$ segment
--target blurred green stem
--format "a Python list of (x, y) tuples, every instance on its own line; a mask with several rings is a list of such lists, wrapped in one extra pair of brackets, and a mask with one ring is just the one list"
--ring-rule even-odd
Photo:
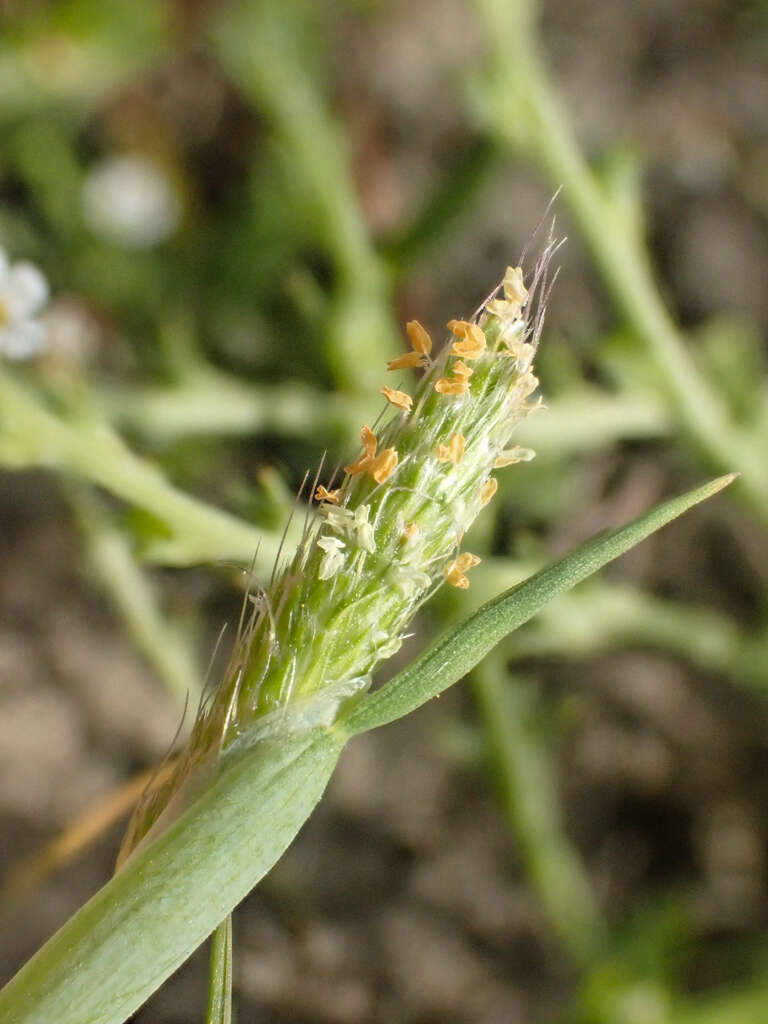
[[(341, 438), (354, 448), (361, 424), (371, 412), (370, 402), (340, 393), (328, 394), (298, 383), (264, 386), (244, 382), (220, 370), (198, 365), (172, 386), (154, 386), (136, 389), (112, 389), (102, 395), (106, 414), (121, 426), (154, 443), (164, 444), (195, 436), (234, 436), (268, 431), (286, 436)], [(517, 442), (552, 455), (593, 450), (621, 440), (652, 439), (668, 435), (672, 426), (671, 417), (661, 399), (646, 392), (607, 394), (603, 389), (581, 386), (547, 403), (544, 413), (529, 418), (517, 425)]]
[(214, 42), (219, 59), (250, 100), (267, 114), (291, 164), (291, 171), (299, 183), (319, 243), (327, 250), (333, 262), (336, 276), (326, 326), (329, 361), (340, 388), (358, 392), (369, 392), (379, 384), (386, 360), (401, 349), (390, 309), (390, 280), (387, 268), (374, 249), (356, 193), (343, 134), (321, 99), (322, 91), (308, 69), (317, 52), (318, 41), (313, 29), (311, 7), (289, 0), (276, 5), (266, 0), (252, 0), (227, 6), (214, 29)]
[(574, 594), (569, 594), (547, 606), (533, 624), (515, 636), (514, 650), (517, 657), (557, 656), (571, 660), (598, 656), (608, 650), (618, 650), (631, 646), (656, 649), (681, 658), (706, 672), (722, 674), (733, 682), (768, 696), (768, 660), (765, 655), (768, 638), (764, 632), (751, 633), (741, 629), (733, 619), (711, 608), (652, 596), (630, 585), (594, 580)]
[(522, 680), (508, 675), (502, 658), (494, 653), (478, 666), (472, 677), (474, 692), (486, 731), (501, 797), (527, 871), (549, 920), (576, 962), (585, 963), (595, 954), (603, 939), (604, 927), (591, 886), (578, 855), (566, 838), (562, 822), (552, 757), (534, 720), (533, 702)]
[(139, 650), (145, 655), (172, 696), (182, 705), (187, 701), (195, 709), (202, 690), (203, 681), (189, 643), (180, 629), (167, 622), (158, 606), (154, 590), (146, 574), (137, 564), (123, 532), (116, 528), (100, 504), (86, 489), (72, 486), (66, 489), (85, 542), (87, 556), (100, 581), (126, 625)]
[(232, 935), (232, 914), (229, 914), (213, 933), (210, 942), (210, 972), (206, 1024), (232, 1024), (232, 963), (233, 958)]
[(111, 390), (104, 392), (102, 399), (106, 414), (133, 433), (162, 444), (197, 436), (234, 436), (267, 432), (293, 437), (340, 440), (356, 445), (361, 423), (370, 412), (370, 403), (339, 393), (327, 394), (299, 382), (264, 385), (249, 383), (209, 366), (196, 365), (191, 372), (184, 372), (174, 385)]
[(45, 467), (69, 473), (99, 486), (156, 517), (167, 528), (169, 536), (152, 542), (147, 555), (153, 560), (176, 565), (184, 565), (229, 559), (248, 566), (254, 559), (257, 572), (271, 571), (280, 540), (276, 534), (258, 529), (228, 513), (213, 507), (175, 488), (156, 467), (133, 453), (107, 423), (89, 414), (79, 419), (65, 418), (48, 408), (31, 389), (0, 367), (0, 463), (13, 468)]
[[(508, 658), (561, 657), (571, 660), (592, 657), (631, 646), (661, 650), (708, 672), (721, 674), (732, 682), (768, 696), (768, 661), (765, 656), (768, 639), (765, 631), (748, 632), (729, 616), (715, 609), (650, 595), (629, 584), (595, 579), (575, 591), (560, 596), (543, 609), (535, 620), (516, 633), (514, 640), (503, 651)], [(466, 614), (467, 607), (478, 607), (494, 593), (518, 583), (536, 571), (537, 566), (500, 558), (486, 559), (475, 571), (471, 589), (456, 614)]]
[(499, 141), (534, 160), (549, 176), (555, 187), (563, 186), (563, 197), (579, 226), (617, 306), (643, 342), (657, 372), (660, 386), (690, 439), (714, 467), (741, 471), (740, 489), (764, 523), (768, 521), (768, 463), (763, 442), (740, 431), (719, 396), (697, 370), (678, 331), (660, 297), (635, 214), (629, 214), (626, 198), (613, 195), (591, 170), (579, 148), (567, 114), (541, 61), (535, 22), (537, 5), (530, 0), (476, 0), (490, 50), (487, 75), (475, 84), (474, 103), (477, 117)]

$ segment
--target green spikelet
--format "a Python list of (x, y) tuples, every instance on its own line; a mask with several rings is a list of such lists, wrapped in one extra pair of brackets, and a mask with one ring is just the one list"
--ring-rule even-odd
[(269, 587), (251, 596), (252, 614), (241, 626), (235, 651), (223, 682), (200, 711), (189, 742), (170, 781), (143, 800), (134, 815), (120, 855), (122, 859), (149, 833), (167, 825), (210, 780), (219, 757), (232, 748), (334, 721), (339, 705), (367, 688), (376, 665), (398, 651), (405, 628), (421, 604), (442, 584), (469, 587), (469, 571), (480, 559), (462, 548), (464, 535), (498, 488), (494, 472), (533, 457), (533, 452), (510, 444), (516, 422), (540, 404), (531, 398), (538, 384), (532, 368), (541, 323), (550, 246), (537, 266), (529, 291), (520, 268), (508, 268), (502, 285), (503, 297), (489, 299), (470, 321), (449, 320), (450, 339), (435, 357), (428, 332), (415, 320), (406, 326), (411, 350), (388, 364), (390, 373), (418, 367), (424, 371), (412, 397), (396, 387), (382, 387), (388, 405), (377, 429), (361, 428), (361, 454), (346, 467), (339, 487), (314, 483), (318, 514), (306, 527), (302, 542), (287, 567), (275, 573)]

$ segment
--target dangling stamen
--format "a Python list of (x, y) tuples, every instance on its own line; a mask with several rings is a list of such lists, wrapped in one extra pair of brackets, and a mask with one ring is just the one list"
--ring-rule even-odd
[(389, 403), (394, 405), (406, 412), (410, 411), (412, 407), (412, 398), (407, 393), (384, 386), (380, 389), (380, 393), (386, 398)]
[(497, 479), (492, 477), (483, 484), (480, 491), (480, 502), (482, 507), (486, 507), (495, 494), (498, 489), (498, 483)]
[(410, 368), (421, 367), (425, 365), (425, 357), (417, 352), (410, 352), (395, 358), (388, 361), (387, 366), (387, 370), (392, 371)]
[(466, 321), (450, 320), (447, 325), (452, 333), (463, 340), (452, 343), (451, 354), (474, 360), (479, 358), (486, 351), (487, 343), (483, 330), (476, 324)]
[(432, 341), (430, 336), (426, 330), (416, 319), (406, 324), (406, 330), (412, 347), (415, 352), (428, 358), (432, 348)]
[(350, 475), (356, 475), (366, 470), (373, 463), (377, 448), (377, 439), (369, 427), (364, 425), (360, 433), (361, 443), (365, 453), (354, 463), (345, 467), (345, 472)]
[(322, 485), (318, 485), (313, 498), (318, 502), (326, 502), (335, 505), (339, 504), (341, 489), (328, 490)]
[(474, 370), (466, 365), (462, 360), (458, 360), (453, 365), (452, 369), (454, 376), (460, 380), (468, 381), (469, 377), (471, 377), (474, 372)]
[(476, 565), (480, 563), (481, 559), (477, 556), (468, 552), (464, 552), (444, 567), (443, 572), (444, 577), (449, 584), (459, 589), (468, 589), (470, 584), (468, 579), (464, 574)]

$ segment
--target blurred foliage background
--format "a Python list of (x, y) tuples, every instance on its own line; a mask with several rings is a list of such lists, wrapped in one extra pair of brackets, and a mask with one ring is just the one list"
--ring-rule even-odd
[[(760, 0), (636, 4), (589, 0), (535, 9), (527, 0), (419, 0), (415, 3), (186, 0), (8, 0), (0, 6), (0, 244), (44, 269), (52, 288), (46, 351), (25, 364), (0, 363), (0, 849), (3, 977), (8, 976), (111, 872), (127, 784), (159, 759), (172, 741), (187, 691), (196, 700), (221, 624), (236, 620), (243, 580), (238, 564), (268, 573), (305, 470), (353, 455), (360, 424), (375, 416), (385, 360), (403, 348), (400, 323), (416, 316), (439, 338), (444, 321), (472, 311), (528, 243), (555, 190), (561, 274), (551, 300), (539, 368), (548, 409), (521, 426), (520, 442), (537, 448), (538, 459), (508, 472), (472, 546), (484, 555), (468, 594), (443, 594), (416, 625), (410, 655), (446, 624), (596, 530), (618, 523), (714, 471), (740, 470), (738, 487), (668, 529), (528, 624), (459, 691), (391, 729), (355, 740), (325, 800), (288, 855), (235, 916), (236, 992), (241, 1021), (577, 1022), (581, 1024), (738, 1024), (767, 1018), (768, 578), (768, 401), (764, 339), (768, 318), (767, 6)], [(207, 971), (198, 955), (134, 1019), (165, 1024), (202, 1019)]]

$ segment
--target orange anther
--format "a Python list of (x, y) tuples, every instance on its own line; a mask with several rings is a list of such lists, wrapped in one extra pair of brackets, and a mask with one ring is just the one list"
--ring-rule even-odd
[(377, 448), (377, 440), (375, 436), (368, 426), (362, 426), (360, 437), (364, 453), (357, 461), (350, 465), (345, 467), (345, 472), (351, 475), (356, 475), (364, 471), (373, 463)]
[(453, 343), (450, 353), (470, 359), (478, 359), (486, 349), (487, 343), (483, 330), (476, 324), (465, 321), (450, 320), (447, 325), (452, 333), (463, 340)]
[(449, 584), (459, 589), (468, 589), (470, 584), (468, 578), (456, 570), (454, 563), (451, 563), (443, 569), (443, 573), (444, 577)]
[(319, 502), (326, 502), (330, 504), (337, 505), (339, 504), (339, 498), (341, 493), (341, 489), (328, 490), (322, 485), (318, 485), (314, 495), (315, 500)]
[(412, 398), (404, 392), (384, 386), (380, 389), (380, 393), (386, 398), (388, 402), (407, 412), (411, 410), (412, 404)]
[(443, 462), (451, 462), (457, 465), (463, 456), (465, 448), (465, 439), (463, 435), (459, 433), (454, 433), (450, 439), (448, 445), (437, 444), (436, 450), (438, 461)]
[(425, 365), (425, 356), (415, 351), (407, 353), (388, 361), (387, 368), (390, 371), (417, 367)]
[(461, 360), (457, 360), (457, 361), (452, 368), (454, 376), (461, 380), (467, 381), (474, 371)]
[(398, 454), (395, 448), (391, 447), (384, 450), (374, 459), (370, 467), (370, 472), (372, 476), (377, 483), (381, 484), (393, 473), (398, 463)]
[(468, 321), (453, 319), (447, 322), (447, 326), (454, 335), (461, 338), (477, 337), (479, 333), (482, 337), (483, 333), (479, 326)]
[(444, 577), (449, 584), (459, 589), (467, 589), (469, 586), (469, 579), (463, 574), (481, 562), (480, 558), (466, 551), (444, 567), (443, 572)]
[(489, 503), (495, 494), (498, 488), (498, 482), (495, 478), (491, 478), (482, 485), (480, 492), (480, 498), (481, 506), (484, 507)]
[(442, 394), (458, 396), (466, 394), (468, 390), (468, 386), (465, 379), (460, 379), (440, 378), (434, 385), (436, 391)]
[(451, 348), (451, 354), (474, 360), (480, 358), (486, 349), (486, 344), (485, 337), (483, 334), (482, 343), (478, 343), (473, 339), (467, 339), (463, 341), (454, 342)]
[(424, 327), (418, 321), (414, 320), (406, 323), (406, 330), (412, 347), (415, 352), (428, 357), (432, 348), (432, 341), (430, 336)]
[(469, 552), (464, 552), (457, 557), (454, 564), (459, 571), (466, 572), (474, 567), (482, 561), (480, 557)]

